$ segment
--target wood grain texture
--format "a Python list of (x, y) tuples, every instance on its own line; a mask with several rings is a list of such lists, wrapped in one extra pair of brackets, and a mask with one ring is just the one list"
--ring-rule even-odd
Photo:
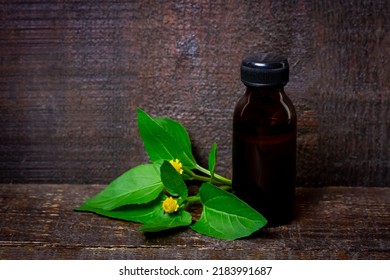
[(219, 240), (200, 235), (189, 229), (156, 234), (144, 234), (139, 231), (139, 224), (131, 223), (107, 218), (89, 213), (74, 212), (73, 208), (81, 204), (83, 200), (95, 194), (102, 189), (103, 185), (22, 185), (2, 184), (0, 190), (0, 259), (390, 259), (390, 188), (345, 187), (299, 188), (297, 192), (296, 219), (289, 225), (264, 229), (248, 238), (232, 241)]
[(33, 0), (29, 1), (3, 0), (0, 4), (0, 183), (107, 183), (126, 170), (148, 160), (137, 133), (135, 109), (141, 107), (154, 116), (168, 116), (179, 120), (188, 128), (199, 163), (205, 163), (212, 143), (217, 142), (219, 149), (218, 172), (227, 176), (231, 174), (231, 125), (234, 106), (244, 89), (239, 77), (239, 64), (244, 55), (259, 51), (276, 51), (288, 56), (291, 66), (291, 76), (286, 91), (296, 105), (300, 116), (298, 146), (298, 184), (303, 186), (340, 185), (390, 186), (390, 65), (390, 47), (389, 0), (316, 1), (307, 0), (285, 1), (213, 1), (209, 0), (145, 1), (93, 1)]

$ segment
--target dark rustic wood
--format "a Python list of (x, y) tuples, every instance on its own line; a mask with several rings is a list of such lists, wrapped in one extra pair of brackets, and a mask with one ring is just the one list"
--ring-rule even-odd
[(228, 177), (231, 173), (231, 124), (234, 105), (244, 89), (239, 78), (239, 64), (245, 54), (260, 51), (278, 51), (288, 56), (291, 66), (291, 78), (286, 90), (303, 117), (315, 116), (315, 121), (310, 123), (304, 119), (300, 121), (298, 145), (298, 185), (345, 185), (390, 186), (390, 63), (390, 26), (389, 22), (390, 2), (386, 0), (315, 1), (309, 0), (285, 1), (223, 1), (205, 0), (183, 1), (91, 1), (36, 0), (30, 1), (5, 0), (0, 2), (0, 183), (107, 183), (126, 170), (148, 160), (137, 133), (135, 109), (141, 107), (153, 115), (165, 115), (179, 120), (189, 129), (197, 158), (204, 164), (213, 141), (219, 145), (218, 171)]
[(74, 212), (73, 208), (81, 204), (83, 200), (95, 194), (102, 189), (103, 185), (22, 185), (2, 184), (0, 188), (0, 259), (390, 259), (390, 188), (358, 187), (299, 188), (297, 192), (297, 214), (295, 220), (289, 225), (260, 230), (251, 237), (234, 241), (223, 241), (200, 235), (189, 229), (157, 234), (144, 234), (138, 230), (138, 224), (111, 219), (88, 213)]

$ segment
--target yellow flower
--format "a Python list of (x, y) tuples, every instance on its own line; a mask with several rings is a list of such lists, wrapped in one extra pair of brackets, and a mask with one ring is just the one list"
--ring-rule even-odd
[(181, 174), (183, 173), (182, 163), (178, 160), (180, 159), (174, 159), (176, 160), (171, 160), (169, 161), (170, 163), (180, 175)]
[(176, 199), (171, 198), (173, 197), (169, 197), (165, 199), (162, 205), (163, 210), (167, 213), (170, 214), (176, 212), (179, 208), (179, 206)]

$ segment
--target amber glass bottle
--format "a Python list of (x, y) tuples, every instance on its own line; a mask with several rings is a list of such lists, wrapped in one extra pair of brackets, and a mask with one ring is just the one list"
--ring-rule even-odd
[(235, 194), (261, 213), (268, 221), (268, 225), (273, 226), (287, 223), (292, 220), (294, 204), (296, 168), (296, 131), (297, 121), (296, 114), (293, 104), (284, 92), (284, 87), (287, 83), (289, 78), (289, 67), (287, 59), (279, 55), (266, 53), (252, 56), (243, 59), (241, 66), (241, 80), (246, 86), (246, 92), (239, 100), (234, 111), (233, 130), (233, 189)]

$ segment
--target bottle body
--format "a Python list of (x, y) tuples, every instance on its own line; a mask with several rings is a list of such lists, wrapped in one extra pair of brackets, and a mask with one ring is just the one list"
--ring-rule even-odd
[(296, 114), (293, 104), (284, 92), (283, 86), (261, 87), (247, 86), (247, 90), (236, 105), (233, 121), (233, 189), (235, 194), (261, 213), (267, 219), (270, 226), (287, 223), (292, 220), (293, 215), (295, 188), (296, 164), (296, 131), (297, 121)]

